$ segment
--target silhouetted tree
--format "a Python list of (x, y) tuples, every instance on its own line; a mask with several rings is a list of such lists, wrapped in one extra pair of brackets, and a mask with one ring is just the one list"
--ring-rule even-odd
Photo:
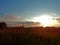
[(5, 29), (7, 26), (8, 25), (4, 22), (0, 22), (0, 29)]

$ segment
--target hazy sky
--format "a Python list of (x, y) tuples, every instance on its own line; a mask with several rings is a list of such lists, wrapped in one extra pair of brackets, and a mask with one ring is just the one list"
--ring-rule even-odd
[(26, 21), (26, 20), (31, 18), (32, 17), (40, 16), (42, 14), (48, 14), (54, 16), (58, 16), (56, 17), (60, 16), (60, 0), (0, 0), (0, 18), (1, 16), (0, 20), (6, 21), (9, 22), (9, 23), (15, 21), (13, 22), (18, 22), (24, 20), (22, 21)]
[(60, 0), (0, 0), (0, 15), (10, 14), (14, 14), (15, 15), (28, 17), (29, 15), (29, 17), (32, 16), (37, 16), (34, 14), (46, 13), (46, 12), (55, 13), (59, 14), (60, 12)]

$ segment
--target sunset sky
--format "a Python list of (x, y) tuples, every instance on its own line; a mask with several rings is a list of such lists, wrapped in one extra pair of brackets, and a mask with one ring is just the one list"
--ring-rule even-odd
[[(56, 27), (59, 27), (60, 26), (60, 0), (0, 0), (0, 22), (2, 22), (3, 21), (6, 22), (9, 26), (17, 26), (21, 24), (24, 24), (25, 26), (39, 26), (40, 25), (40, 22), (37, 21), (37, 22), (34, 22), (34, 19), (35, 17), (38, 17), (43, 15), (47, 15), (50, 16), (54, 18), (54, 21), (57, 21), (52, 23), (51, 26), (56, 26)], [(31, 20), (33, 20), (32, 22)], [(54, 25), (52, 25), (54, 23)], [(57, 23), (55, 24), (55, 23)]]

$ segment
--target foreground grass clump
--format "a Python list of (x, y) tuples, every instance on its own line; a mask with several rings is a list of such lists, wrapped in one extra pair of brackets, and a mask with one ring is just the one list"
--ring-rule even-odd
[(59, 37), (48, 38), (50, 37), (47, 38), (42, 36), (38, 36), (34, 34), (30, 34), (32, 35), (28, 34), (29, 35), (22, 34), (14, 34), (10, 33), (6, 33), (4, 34), (0, 34), (0, 45), (60, 45), (60, 37), (58, 36)]
[[(0, 45), (60, 45), (60, 34), (58, 29), (44, 28), (7, 28), (3, 30), (0, 30)], [(56, 35), (57, 36), (53, 36), (55, 33)], [(53, 35), (51, 37), (50, 33), (51, 34)], [(50, 31), (50, 29), (51, 29), (51, 30)], [(58, 32), (58, 33), (57, 34), (57, 32)], [(46, 35), (47, 34), (49, 35)]]

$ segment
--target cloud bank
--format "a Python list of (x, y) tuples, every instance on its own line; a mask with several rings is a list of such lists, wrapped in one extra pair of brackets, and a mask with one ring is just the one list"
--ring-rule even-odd
[[(8, 26), (17, 26), (18, 27), (24, 25), (26, 27), (32, 27), (37, 26), (41, 26), (41, 24), (39, 22), (27, 21), (30, 20), (25, 17), (23, 17), (16, 15), (3, 15), (5, 16), (0, 16), (0, 22), (6, 22)], [(55, 20), (59, 23), (57, 23), (52, 26), (56, 27), (60, 27), (60, 17), (53, 17), (53, 20)]]
[(29, 22), (27, 18), (19, 16), (15, 15), (17, 16), (13, 15), (3, 15), (5, 16), (0, 16), (1, 18), (0, 17), (0, 22), (6, 22), (9, 27), (13, 26), (11, 27), (17, 26), (18, 27), (24, 25), (25, 27), (29, 27), (33, 26), (31, 27), (36, 26), (40, 23), (35, 23), (30, 21)]

